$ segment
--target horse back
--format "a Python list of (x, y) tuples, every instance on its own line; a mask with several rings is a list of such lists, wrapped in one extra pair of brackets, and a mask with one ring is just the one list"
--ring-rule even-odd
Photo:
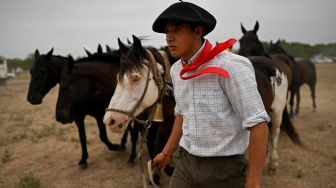
[(278, 67), (281, 72), (284, 72), (287, 77), (288, 83), (288, 87), (290, 88), (292, 83), (293, 83), (294, 64), (290, 57), (285, 54), (272, 54), (271, 56), (274, 61)]
[(301, 85), (305, 83), (316, 83), (316, 69), (315, 64), (308, 60), (298, 60), (297, 62), (296, 60), (297, 68), (298, 80), (298, 84)]
[(274, 95), (271, 82), (271, 77), (275, 77), (276, 73), (275, 69), (275, 65), (272, 61), (272, 60), (266, 57), (262, 56), (250, 56), (249, 59), (254, 67), (257, 85), (258, 91), (262, 99), (265, 108), (269, 115), (272, 111), (272, 104), (274, 99)]

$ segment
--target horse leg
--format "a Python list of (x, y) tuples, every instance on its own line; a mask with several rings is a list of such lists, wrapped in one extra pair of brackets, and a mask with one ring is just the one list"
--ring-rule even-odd
[(293, 107), (294, 105), (294, 99), (296, 91), (293, 89), (294, 90), (290, 91), (290, 116), (291, 118), (294, 117)]
[(134, 123), (134, 122), (133, 120), (129, 126), (130, 127), (131, 141), (132, 144), (131, 151), (129, 158), (127, 162), (128, 164), (133, 165), (136, 157), (136, 150), (137, 142), (139, 134), (139, 124)]
[(157, 148), (157, 144), (158, 132), (159, 127), (161, 126), (160, 123), (155, 122), (154, 121), (148, 131), (147, 140), (147, 148), (150, 158), (153, 159), (155, 157), (157, 153), (155, 149)]
[(300, 102), (300, 87), (297, 91), (296, 101), (297, 99), (296, 108), (295, 115), (298, 115), (299, 114)]
[[(170, 134), (172, 130), (173, 120), (165, 120), (165, 123), (158, 128), (158, 132), (156, 148), (155, 152), (156, 154), (162, 151), (169, 138)], [(175, 168), (168, 164), (164, 169), (164, 171), (168, 176), (172, 176), (174, 169)]]
[(80, 166), (78, 166), (80, 170), (86, 169), (88, 166), (87, 161), (88, 155), (87, 146), (86, 137), (84, 121), (85, 116), (81, 116), (83, 117), (77, 118), (75, 119), (76, 127), (77, 125), (80, 140), (82, 151), (82, 156), (78, 164)]
[(280, 131), (280, 127), (282, 119), (282, 113), (278, 111), (276, 112), (272, 112), (271, 117), (272, 123), (271, 132), (271, 148), (270, 159), (268, 169), (268, 174), (270, 175), (274, 175), (279, 164), (278, 163), (278, 153), (277, 149)]
[(117, 151), (120, 150), (120, 145), (116, 144), (112, 144), (109, 140), (107, 136), (106, 129), (106, 127), (104, 123), (103, 122), (103, 117), (102, 117), (98, 116), (100, 117), (95, 117), (96, 119), (97, 125), (98, 125), (100, 140), (107, 146), (109, 150), (113, 151)]
[(278, 166), (278, 154), (277, 150), (278, 142), (280, 131), (280, 126), (282, 122), (282, 118), (283, 112), (286, 106), (287, 101), (288, 85), (287, 77), (282, 73), (280, 74), (277, 70), (277, 75), (275, 79), (276, 80), (283, 80), (279, 83), (274, 81), (274, 79), (273, 78), (274, 86), (274, 99), (272, 103), (271, 109), (272, 109), (270, 116), (271, 116), (271, 121), (272, 125), (271, 130), (271, 151), (269, 164), (268, 169), (268, 174), (270, 175), (274, 175)]
[(128, 132), (130, 132), (130, 127), (132, 126), (128, 126), (126, 130), (125, 130), (123, 135), (121, 139), (120, 146), (120, 150), (124, 151), (125, 149), (126, 151), (126, 145), (128, 137)]
[(315, 83), (311, 84), (309, 84), (310, 89), (311, 93), (311, 96), (313, 104), (313, 112), (316, 112), (316, 106), (315, 97), (316, 99), (315, 90)]

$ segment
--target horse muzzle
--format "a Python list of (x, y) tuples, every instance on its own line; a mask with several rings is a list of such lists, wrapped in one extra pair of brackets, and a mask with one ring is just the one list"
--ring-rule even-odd
[(124, 132), (127, 128), (127, 126), (130, 121), (128, 117), (124, 115), (119, 114), (109, 113), (110, 114), (105, 114), (104, 120), (103, 121), (105, 125), (109, 127), (112, 132), (120, 133)]

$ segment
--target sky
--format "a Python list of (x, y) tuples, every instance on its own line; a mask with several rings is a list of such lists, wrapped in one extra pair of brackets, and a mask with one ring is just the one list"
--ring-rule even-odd
[[(0, 56), (7, 58), (25, 58), (37, 49), (43, 54), (54, 48), (54, 54), (61, 55), (85, 56), (84, 47), (92, 52), (96, 52), (98, 44), (107, 45), (113, 48), (118, 48), (117, 41), (118, 37), (123, 41), (131, 39), (133, 34), (137, 36), (146, 36), (147, 40), (142, 43), (149, 46), (160, 47), (165, 45), (165, 34), (152, 32), (152, 25), (157, 16), (170, 5), (179, 1), (175, 0), (28, 0), (0, 0)], [(336, 0), (188, 0), (208, 10), (217, 18), (216, 28), (206, 36), (211, 42), (224, 41), (232, 37), (238, 39), (242, 36), (240, 24), (242, 23), (247, 30), (251, 30), (258, 19), (259, 25), (258, 37), (262, 41), (276, 41), (280, 39), (289, 42), (299, 42), (312, 45), (324, 43), (336, 43)], [(233, 48), (239, 48), (238, 44)]]

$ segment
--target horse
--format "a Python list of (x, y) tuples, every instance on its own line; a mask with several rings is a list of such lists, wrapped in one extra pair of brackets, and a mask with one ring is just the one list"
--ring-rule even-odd
[(60, 76), (63, 66), (70, 60), (66, 57), (53, 55), (53, 47), (48, 53), (40, 55), (39, 50), (36, 49), (34, 55), (35, 60), (30, 70), (30, 77), (31, 75), (27, 96), (27, 101), (34, 105), (41, 104), (45, 95), (60, 81)]
[[(95, 117), (99, 126), (100, 134), (106, 135), (106, 131), (104, 123), (102, 121), (105, 113), (105, 109), (108, 105), (111, 97), (114, 92), (116, 84), (116, 75), (120, 68), (119, 57), (117, 50), (110, 53), (101, 53), (91, 54), (90, 56), (74, 61), (72, 58), (63, 69), (61, 74), (59, 94), (58, 96), (56, 108), (56, 120), (65, 123), (69, 123), (76, 119), (76, 114), (81, 111), (88, 112)], [(136, 156), (136, 145), (139, 130), (137, 125), (129, 129), (131, 133), (132, 150), (127, 162), (131, 165), (133, 164)], [(124, 151), (127, 138), (127, 131), (122, 137), (120, 149)]]
[[(269, 175), (274, 175), (278, 166), (278, 155), (277, 148), (280, 130), (281, 127), (287, 134), (295, 144), (301, 145), (302, 143), (298, 134), (291, 121), (290, 120), (286, 106), (287, 96), (288, 90), (290, 86), (292, 79), (292, 65), (288, 57), (282, 54), (279, 54), (271, 56), (265, 53), (264, 49), (257, 35), (257, 32), (259, 28), (259, 24), (257, 21), (253, 30), (247, 31), (241, 23), (241, 27), (243, 35), (239, 40), (240, 44), (239, 54), (249, 58), (255, 68), (256, 67), (261, 64), (268, 64), (273, 65), (277, 76), (268, 77), (272, 80), (272, 85), (273, 93), (274, 97), (272, 101), (271, 108), (264, 103), (265, 107), (269, 114), (271, 118), (270, 128), (271, 138), (271, 150), (268, 171)], [(260, 82), (257, 78), (257, 83), (259, 92), (263, 100), (269, 97), (267, 93), (260, 92)], [(256, 77), (258, 78), (259, 73), (256, 70)]]
[[(171, 132), (173, 123), (175, 119), (174, 109), (175, 105), (175, 100), (173, 94), (172, 85), (170, 77), (170, 67), (174, 61), (173, 60), (169, 61), (169, 55), (163, 50), (159, 51), (153, 48), (144, 48), (141, 43), (140, 39), (133, 35), (133, 43), (131, 47), (129, 47), (122, 43), (118, 37), (118, 43), (121, 56), (120, 64), (121, 65), (117, 80), (118, 82), (116, 89), (111, 99), (110, 103), (104, 116), (104, 123), (111, 128), (112, 131), (123, 132), (127, 127), (131, 121), (136, 121), (142, 123), (146, 126), (146, 122), (159, 125), (157, 146), (153, 156), (157, 154), (162, 150), (168, 139)], [(163, 122), (156, 122), (154, 114), (157, 109), (163, 110), (162, 111)], [(164, 171), (170, 176), (172, 172), (172, 170), (168, 165)], [(137, 115), (144, 112), (148, 115), (142, 119), (137, 118)]]
[(296, 100), (295, 115), (299, 115), (300, 99), (300, 88), (303, 84), (307, 84), (309, 86), (311, 94), (313, 110), (315, 112), (316, 108), (316, 104), (315, 100), (316, 96), (316, 89), (315, 91), (317, 81), (316, 70), (315, 64), (308, 60), (299, 60), (295, 61), (295, 59), (284, 50), (280, 45), (280, 41), (278, 40), (275, 44), (271, 41), (268, 49), (268, 53), (272, 54), (273, 53), (281, 53), (285, 54), (291, 58), (293, 60), (294, 64), (294, 72), (293, 77), (294, 77), (293, 81), (294, 81), (292, 85), (290, 99), (290, 114), (292, 118), (294, 115), (294, 99), (296, 95)]
[[(40, 55), (38, 50), (35, 51), (35, 60), (33, 65), (30, 70), (31, 77), (28, 90), (27, 99), (32, 105), (41, 104), (44, 97), (57, 83), (60, 83), (60, 76), (63, 69), (68, 63), (70, 60), (70, 58), (61, 56), (57, 56), (53, 55), (53, 48), (48, 53), (44, 55)], [(77, 126), (82, 150), (81, 158), (78, 164), (79, 169), (85, 169), (88, 167), (87, 162), (88, 154), (87, 149), (85, 129), (85, 125), (84, 120), (86, 115), (91, 115), (96, 119), (100, 134), (100, 138), (105, 144), (109, 149), (115, 151), (120, 149), (120, 145), (113, 144), (109, 141), (106, 132), (106, 128), (102, 121), (102, 115), (97, 115), (97, 112), (91, 109), (90, 105), (95, 106), (101, 104), (101, 109), (105, 109), (106, 106), (103, 106), (103, 104), (107, 105), (109, 101), (110, 97), (106, 97), (103, 100), (101, 95), (95, 102), (91, 97), (92, 104), (85, 104), (80, 106), (84, 108), (76, 107), (73, 114), (74, 118), (73, 118)], [(105, 100), (105, 103), (101, 102)]]

